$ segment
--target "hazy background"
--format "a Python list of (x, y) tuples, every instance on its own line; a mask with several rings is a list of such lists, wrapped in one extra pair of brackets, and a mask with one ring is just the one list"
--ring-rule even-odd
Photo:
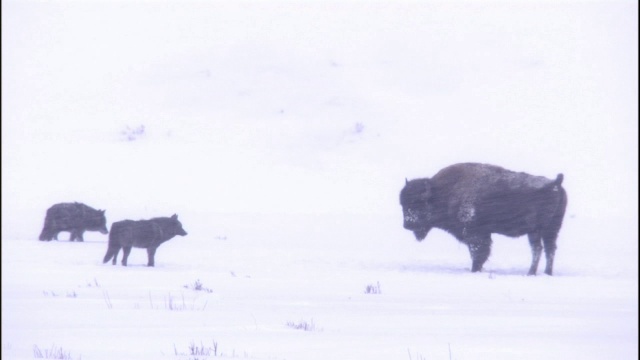
[[(186, 359), (187, 346), (218, 341), (227, 358), (244, 355), (254, 359), (569, 359), (638, 358), (638, 5), (635, 1), (539, 2), (264, 1), (246, 2), (2, 1), (2, 358), (27, 358), (38, 348), (58, 346), (84, 359)], [(532, 257), (526, 237), (514, 240), (494, 235), (492, 254), (482, 273), (471, 273), (468, 248), (437, 228), (420, 244), (403, 227), (398, 196), (406, 178), (429, 177), (448, 164), (467, 161), (484, 162), (551, 178), (562, 172), (570, 203), (559, 237), (553, 276), (525, 277)], [(188, 234), (161, 245), (152, 269), (143, 250), (133, 250), (127, 267), (102, 264), (108, 236), (87, 231), (84, 243), (69, 242), (67, 232), (56, 242), (38, 242), (46, 209), (56, 202), (79, 201), (106, 211), (107, 222), (177, 214)], [(305, 332), (287, 327), (287, 321), (314, 321), (319, 331)], [(172, 296), (194, 306), (185, 312), (168, 309)], [(213, 292), (207, 294), (184, 286), (198, 280)], [(381, 295), (365, 294), (367, 284), (381, 284)]]
[(107, 210), (108, 221), (179, 214), (183, 217), (221, 213), (373, 213), (401, 217), (397, 198), (405, 178), (426, 177), (454, 162), (479, 161), (552, 178), (563, 171), (569, 198), (568, 217), (623, 219), (630, 232), (637, 232), (638, 200), (638, 7), (633, 1), (577, 2), (363, 2), (288, 1), (236, 2), (2, 1), (2, 236), (36, 239), (47, 207), (57, 202), (78, 201)]

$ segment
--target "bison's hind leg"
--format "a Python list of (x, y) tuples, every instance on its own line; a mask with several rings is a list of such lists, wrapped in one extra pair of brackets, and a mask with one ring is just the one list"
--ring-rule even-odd
[(556, 242), (557, 238), (557, 234), (548, 234), (547, 236), (543, 236), (544, 250), (545, 250), (546, 260), (545, 274), (552, 275), (553, 271), (553, 266), (555, 254), (557, 247)]
[(532, 262), (528, 274), (529, 276), (536, 275), (543, 247), (542, 244), (542, 238), (539, 232), (536, 231), (528, 234), (529, 242), (531, 247), (532, 257)]

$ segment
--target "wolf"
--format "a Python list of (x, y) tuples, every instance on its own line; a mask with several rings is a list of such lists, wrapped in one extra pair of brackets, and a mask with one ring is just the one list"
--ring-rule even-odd
[(106, 223), (105, 210), (97, 210), (81, 203), (75, 202), (73, 203), (59, 203), (52, 206), (47, 210), (43, 228), (39, 237), (39, 241), (46, 241), (57, 240), (58, 234), (64, 231), (70, 232), (70, 241), (84, 241), (83, 234), (86, 231), (98, 231), (103, 234), (108, 234)]
[(158, 247), (163, 243), (178, 235), (186, 237), (187, 233), (183, 228), (176, 214), (170, 217), (160, 217), (147, 220), (124, 220), (113, 223), (109, 235), (108, 249), (102, 262), (105, 263), (112, 259), (112, 265), (116, 264), (117, 256), (121, 248), (123, 249), (122, 265), (127, 267), (127, 260), (132, 247), (143, 248), (147, 248), (148, 258), (148, 266), (153, 267), (155, 264), (155, 253)]

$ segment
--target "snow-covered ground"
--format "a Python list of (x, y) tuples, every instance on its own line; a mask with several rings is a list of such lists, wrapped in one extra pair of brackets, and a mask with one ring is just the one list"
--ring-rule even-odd
[[(630, 1), (583, 2), (350, 2), (2, 2), (2, 359), (35, 358), (34, 350), (64, 349), (71, 359), (204, 359), (211, 358), (292, 359), (630, 359), (638, 358), (638, 5)], [(531, 255), (527, 240), (494, 236), (493, 252), (482, 273), (471, 274), (468, 250), (443, 231), (435, 230), (420, 244), (403, 228), (398, 196), (405, 178), (428, 177), (446, 165), (464, 161), (486, 162), (551, 178), (562, 171), (570, 202), (558, 242), (554, 276), (526, 277)], [(146, 267), (146, 251), (134, 248), (127, 267), (102, 264), (108, 236), (86, 232), (84, 242), (37, 241), (46, 209), (56, 202), (80, 201), (106, 211), (108, 222), (177, 214), (188, 234), (161, 245), (153, 268)]]
[[(471, 274), (468, 250), (444, 233), (434, 233), (420, 244), (392, 218), (366, 216), (237, 216), (213, 214), (208, 218), (209, 229), (199, 228), (196, 220), (182, 219), (189, 236), (172, 239), (158, 249), (155, 268), (146, 268), (146, 251), (133, 249), (128, 268), (100, 263), (106, 251), (105, 235), (88, 236), (85, 243), (60, 242), (42, 243), (34, 239), (3, 241), (3, 354), (11, 358), (31, 357), (33, 345), (50, 349), (54, 344), (70, 352), (73, 359), (107, 359), (208, 358), (200, 356), (175, 356), (175, 352), (189, 354), (190, 343), (211, 348), (216, 341), (220, 356), (260, 359), (460, 359), (574, 359), (633, 358), (637, 353), (637, 244), (629, 233), (608, 233), (594, 229), (582, 229), (584, 222), (569, 220), (562, 234), (555, 276), (525, 277), (530, 260), (527, 239), (496, 238), (493, 255), (482, 274)], [(308, 332), (287, 326), (288, 322), (313, 324), (316, 328)], [(365, 293), (368, 286), (381, 289), (379, 294)], [(598, 245), (609, 236), (614, 246)], [(198, 280), (204, 289), (192, 290)]]

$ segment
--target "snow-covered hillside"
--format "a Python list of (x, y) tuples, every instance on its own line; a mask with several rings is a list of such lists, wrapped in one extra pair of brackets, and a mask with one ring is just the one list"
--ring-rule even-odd
[[(65, 349), (72, 359), (242, 358), (259, 359), (617, 359), (638, 357), (638, 58), (637, 5), (632, 2), (400, 2), (150, 2), (3, 1), (2, 22), (2, 356), (13, 359), (34, 358), (34, 350)], [(562, 172), (570, 203), (559, 239), (554, 276), (525, 277), (531, 259), (527, 240), (495, 236), (492, 255), (481, 274), (471, 274), (468, 250), (443, 231), (435, 230), (420, 244), (403, 228), (398, 196), (406, 178), (429, 177), (446, 165), (466, 161), (484, 162), (551, 178)], [(46, 209), (54, 203), (77, 201), (105, 210), (108, 222), (177, 214), (188, 233), (159, 247), (154, 268), (146, 268), (146, 251), (133, 249), (129, 267), (102, 264), (108, 236), (87, 232), (84, 243), (37, 241)], [(190, 355), (190, 344), (211, 352)], [(295, 326), (315, 326), (308, 332)]]

